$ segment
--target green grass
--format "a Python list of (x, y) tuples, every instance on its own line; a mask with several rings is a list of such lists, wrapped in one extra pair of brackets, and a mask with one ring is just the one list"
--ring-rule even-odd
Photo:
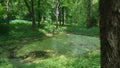
[(14, 65), (12, 64), (7, 60), (4, 60), (4, 62), (2, 61), (4, 63), (0, 64), (0, 66), (3, 68), (14, 68), (12, 67), (17, 68), (100, 68), (100, 59), (99, 55), (100, 57), (99, 51), (92, 51), (94, 52), (90, 52), (86, 54), (82, 55), (78, 57), (67, 57), (63, 55), (51, 57), (52, 58), (44, 59), (38, 58), (32, 62), (28, 63), (21, 63), (17, 65), (12, 66)]
[(93, 36), (98, 37), (99, 35), (99, 27), (98, 26), (94, 26), (94, 27), (88, 29), (83, 25), (71, 25), (70, 27), (69, 25), (65, 31), (69, 33), (80, 35)]
[[(52, 33), (55, 28), (54, 29), (54, 25), (50, 26), (50, 25), (45, 26), (47, 27), (41, 28), (37, 28), (34, 30), (31, 29), (31, 25), (28, 21), (28, 23), (24, 22), (22, 23), (16, 22), (18, 23), (14, 22), (10, 24), (10, 30), (9, 35), (0, 35), (0, 68), (100, 68), (100, 54), (99, 50), (95, 51), (88, 51), (88, 52), (76, 57), (74, 57), (63, 55), (54, 55), (47, 58), (29, 58), (29, 57), (25, 59), (19, 59), (18, 62), (13, 61), (13, 60), (8, 58), (9, 53), (8, 49), (9, 49), (16, 46), (19, 47), (16, 52), (17, 53), (21, 54), (22, 53), (27, 53), (27, 50), (36, 50), (36, 48), (38, 49), (40, 42), (35, 43), (37, 42), (35, 41), (42, 41), (45, 37), (45, 33)], [(87, 29), (84, 27), (76, 25), (71, 25), (73, 26), (66, 26), (62, 27), (60, 26), (59, 30), (60, 32), (64, 32), (77, 35), (82, 35), (93, 36), (98, 37), (99, 35), (99, 31), (98, 27), (94, 27), (90, 29)], [(27, 60), (27, 61), (31, 60), (34, 59), (34, 61), (27, 63), (29, 62), (22, 62)], [(30, 46), (30, 49), (25, 49), (24, 46), (29, 48)], [(91, 44), (88, 40), (87, 44)], [(23, 48), (23, 51), (19, 52), (19, 50), (22, 50)], [(82, 40), (85, 41), (82, 43), (86, 43), (86, 41)], [(34, 45), (37, 47), (32, 47)], [(67, 41), (67, 39), (63, 40), (66, 41)], [(67, 42), (71, 42), (73, 41), (69, 41)], [(87, 38), (84, 39), (87, 40)], [(80, 39), (82, 39), (81, 37)], [(77, 42), (79, 42), (78, 40)]]
[(32, 30), (31, 25), (32, 24), (24, 23), (13, 23), (8, 26), (10, 26), (9, 29), (10, 27), (9, 34), (10, 35), (1, 35), (0, 38), (0, 42), (1, 40), (0, 45), (4, 46), (7, 45), (5, 46), (10, 45), (12, 45), (17, 43), (21, 41), (22, 40), (31, 40), (35, 38), (39, 38), (37, 37), (42, 38), (44, 35), (44, 33), (43, 33), (37, 29), (36, 30)]

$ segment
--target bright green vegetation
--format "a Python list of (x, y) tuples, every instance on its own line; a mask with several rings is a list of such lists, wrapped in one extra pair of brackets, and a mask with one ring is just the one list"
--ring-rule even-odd
[[(69, 31), (67, 28), (73, 27), (69, 26), (65, 26), (60, 28), (61, 32), (60, 30), (59, 34), (55, 34), (51, 32), (49, 32), (49, 28), (47, 29), (39, 29), (39, 28), (34, 31), (30, 30), (30, 28), (31, 28), (29, 23), (11, 23), (12, 27), (10, 27), (10, 33), (7, 37), (3, 35), (1, 36), (0, 41), (1, 39), (0, 45), (2, 46), (3, 44), (9, 49), (13, 47), (16, 47), (15, 52), (15, 56), (19, 58), (15, 58), (11, 59), (7, 58), (9, 54), (9, 52), (1, 47), (0, 48), (0, 52), (2, 56), (2, 58), (0, 61), (0, 66), (3, 68), (87, 68), (100, 68), (100, 54), (99, 49), (100, 45), (99, 38), (97, 38), (99, 33), (97, 29), (94, 29), (97, 27), (94, 27), (88, 30), (84, 27), (80, 27), (80, 29), (84, 29), (84, 31), (81, 30), (80, 34), (84, 34), (84, 36), (82, 35), (77, 34), (74, 32), (73, 31), (79, 31), (77, 29), (72, 31), (71, 29)], [(45, 36), (45, 32), (46, 33), (54, 34), (54, 36)], [(43, 53), (43, 55), (39, 55), (39, 53)], [(67, 30), (68, 32), (65, 31)], [(92, 31), (94, 32), (89, 32)], [(37, 55), (38, 53), (38, 57)], [(71, 31), (73, 32), (70, 32)], [(86, 35), (88, 36), (85, 36)], [(23, 58), (24, 57), (26, 58)]]
[(99, 29), (96, 25), (96, 27), (93, 27), (89, 29), (88, 30), (85, 26), (81, 25), (77, 26), (79, 25), (72, 25), (74, 26), (67, 27), (66, 31), (69, 33), (77, 34), (78, 35), (82, 35), (91, 36), (98, 37), (99, 35)]
[[(93, 0), (93, 2), (89, 2), (89, 0), (37, 0), (11, 0), (13, 1), (6, 0), (2, 0), (4, 1), (0, 1), (0, 68), (100, 68), (100, 50), (99, 52), (100, 47), (98, 17), (98, 0)], [(88, 4), (91, 4), (91, 7), (88, 6)], [(86, 27), (90, 25), (90, 28)], [(90, 11), (90, 13), (87, 12)]]
[(99, 51), (94, 51), (96, 52), (92, 52), (87, 55), (83, 56), (75, 57), (67, 57), (63, 55), (55, 57), (50, 58), (52, 57), (45, 59), (39, 59), (41, 58), (32, 59), (35, 61), (28, 63), (22, 63), (22, 61), (24, 61), (26, 60), (21, 60), (21, 62), (20, 63), (15, 63), (18, 64), (13, 66), (6, 58), (1, 65), (2, 68), (14, 68), (12, 67), (17, 68), (87, 68), (85, 67), (90, 68), (100, 68), (100, 67), (99, 63), (100, 65)]

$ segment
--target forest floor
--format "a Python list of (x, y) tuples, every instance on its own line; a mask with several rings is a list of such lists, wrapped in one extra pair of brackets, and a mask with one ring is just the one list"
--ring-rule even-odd
[[(60, 28), (63, 30), (58, 34), (50, 33), (44, 33), (44, 29), (43, 32), (40, 32), (41, 29), (35, 30), (36, 31), (30, 30), (31, 28), (30, 24), (21, 23), (17, 24), (12, 24), (11, 30), (9, 35), (7, 36), (0, 36), (0, 58), (1, 56), (0, 63), (0, 67), (5, 68), (100, 68), (100, 56), (99, 45), (100, 47), (99, 41), (99, 37), (98, 39), (99, 33), (98, 28), (94, 27), (90, 29), (88, 29), (78, 26), (75, 25), (71, 27), (72, 26)], [(76, 45), (80, 45), (81, 51), (79, 51), (79, 46)], [(82, 50), (87, 52), (85, 52), (81, 53)], [(91, 46), (93, 47), (89, 47), (88, 44)], [(51, 48), (55, 47), (54, 48), (54, 49)], [(95, 43), (94, 45), (92, 44)], [(92, 48), (94, 49), (89, 49)], [(76, 55), (77, 52), (77, 57)], [(85, 44), (85, 48), (84, 46)], [(74, 51), (73, 49), (74, 47)], [(80, 41), (77, 41), (78, 40)], [(68, 42), (65, 42), (66, 41)], [(64, 43), (61, 43), (62, 42)], [(55, 45), (52, 45), (53, 44)], [(49, 45), (51, 46), (48, 46)]]

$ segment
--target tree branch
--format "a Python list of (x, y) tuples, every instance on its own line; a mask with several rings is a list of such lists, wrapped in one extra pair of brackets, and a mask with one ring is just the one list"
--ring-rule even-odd
[(30, 14), (31, 13), (32, 13), (29, 5), (27, 1), (28, 0), (24, 0), (26, 6)]

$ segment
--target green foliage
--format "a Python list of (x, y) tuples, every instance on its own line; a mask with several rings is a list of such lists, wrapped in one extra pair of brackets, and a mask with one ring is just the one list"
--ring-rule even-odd
[[(69, 68), (96, 68), (100, 68), (100, 56), (99, 52), (93, 52), (91, 53), (82, 55), (84, 56), (79, 56), (81, 57), (74, 59), (76, 60), (72, 62), (74, 63), (69, 62), (68, 65), (71, 67)], [(67, 68), (68, 68), (70, 67), (66, 67)], [(71, 64), (70, 65), (70, 63), (71, 63)]]
[[(18, 42), (20, 42), (20, 40), (25, 39), (33, 40), (30, 38), (33, 38), (38, 37), (43, 38), (41, 37), (45, 35), (41, 32), (43, 31), (40, 31), (37, 29), (33, 31), (31, 27), (31, 22), (27, 21), (23, 21), (19, 22), (21, 21), (17, 21), (15, 22), (10, 22), (11, 24), (9, 26), (5, 24), (1, 24), (0, 27), (0, 35), (3, 35), (1, 36), (0, 37), (0, 45), (7, 45), (5, 46), (16, 44)], [(10, 36), (5, 36), (8, 35)]]
[[(11, 22), (11, 25), (10, 25), (12, 28), (10, 32), (10, 37), (0, 37), (0, 45), (7, 45), (9, 47), (20, 46), (18, 47), (22, 49), (17, 49), (20, 51), (16, 51), (15, 54), (23, 55), (26, 54), (31, 51), (39, 50), (41, 48), (40, 45), (40, 43), (43, 48), (45, 45), (47, 49), (50, 45), (48, 42), (49, 42), (54, 40), (49, 40), (45, 41), (43, 40), (44, 34), (43, 36), (42, 30), (43, 30), (48, 33), (53, 31), (55, 29), (55, 25), (49, 23), (47, 22), (43, 24), (45, 25), (43, 29), (39, 28), (33, 31), (32, 29), (31, 31), (31, 24), (29, 23), (32, 23), (27, 21), (25, 22), (21, 21), (17, 21), (15, 22)], [(20, 67), (21, 68), (41, 68), (39, 67), (44, 68), (75, 68), (100, 68), (100, 58), (99, 51), (91, 52), (88, 51), (87, 53), (83, 54), (78, 57), (69, 57), (65, 55), (58, 56), (60, 55), (50, 57), (45, 59), (41, 58), (39, 58), (30, 63), (21, 63), (20, 65), (16, 64), (12, 64), (9, 60), (10, 59), (5, 60), (1, 60), (0, 58), (0, 63), (1, 62), (0, 65), (1, 67), (5, 68), (9, 67), (8, 68)], [(87, 35), (96, 36), (98, 29), (95, 28), (97, 27), (92, 28), (89, 30), (88, 30), (82, 25), (80, 26), (76, 25), (74, 26), (60, 26), (59, 31), (66, 31), (66, 28), (68, 31), (73, 30), (69, 33), (73, 33), (72, 32), (76, 34), (78, 33), (79, 34)], [(75, 41), (77, 42), (78, 39), (80, 40), (84, 40), (83, 39), (82, 37), (81, 39), (75, 37), (75, 36), (71, 36), (75, 38), (72, 40), (76, 39)], [(86, 39), (88, 41), (86, 38), (85, 41), (82, 43), (89, 44), (91, 43), (87, 42), (86, 43)], [(69, 41), (67, 36), (67, 40), (65, 37), (63, 41)], [(61, 40), (61, 37), (59, 37), (59, 40)], [(63, 46), (66, 48), (68, 47)], [(70, 37), (69, 39), (71, 39)], [(59, 45), (58, 43), (57, 45)], [(62, 49), (61, 51), (63, 51)], [(46, 43), (47, 42), (47, 45)]]
[(87, 7), (86, 2), (87, 4), (87, 0), (78, 0), (74, 2), (73, 3), (71, 10), (71, 14), (72, 18), (71, 19), (73, 23), (85, 23), (86, 21), (86, 17)]
[(44, 29), (49, 33), (53, 33), (55, 30), (56, 26), (55, 25), (47, 24)]
[(91, 21), (95, 27), (96, 24), (97, 26), (98, 24), (99, 17), (98, 12), (99, 12), (98, 9), (98, 2), (97, 2), (93, 4), (92, 15), (91, 14), (92, 19), (91, 17)]
[[(19, 55), (29, 53), (27, 52), (38, 50), (41, 48), (46, 46), (46, 48), (50, 47), (50, 43), (49, 45), (48, 42), (52, 41), (55, 45), (60, 45), (60, 47), (62, 47), (62, 46), (67, 49), (68, 49), (68, 46), (70, 47), (73, 47), (69, 44), (75, 44), (80, 45), (77, 43), (72, 43), (74, 41), (79, 42), (78, 39), (81, 40), (83, 40), (84, 38), (70, 38), (72, 37), (77, 37), (75, 36), (77, 34), (79, 35), (83, 35), (94, 36), (98, 37), (99, 33), (99, 28), (96, 26), (90, 29), (86, 29), (85, 25), (86, 20), (87, 6), (87, 0), (61, 0), (59, 8), (64, 7), (65, 7), (65, 16), (68, 16), (68, 22), (66, 18), (65, 19), (65, 26), (60, 26), (59, 24), (59, 27), (56, 31), (55, 14), (55, 0), (41, 0), (40, 5), (41, 5), (39, 9), (38, 6), (38, 1), (35, 1), (34, 7), (35, 9), (35, 20), (38, 20), (38, 13), (39, 11), (41, 16), (40, 20), (43, 16), (43, 19), (40, 25), (40, 27), (36, 27), (35, 30), (32, 30), (30, 21), (20, 21), (20, 20), (12, 22), (11, 20), (10, 25), (8, 25), (2, 23), (6, 23), (6, 8), (5, 1), (0, 1), (3, 3), (1, 4), (0, 5), (0, 35), (6, 35), (4, 36), (0, 36), (0, 46), (2, 45), (9, 49), (10, 48), (17, 46), (22, 49), (18, 49), (15, 54), (19, 53)], [(69, 57), (65, 55), (59, 55), (50, 57), (45, 59), (41, 58), (34, 59), (34, 61), (30, 63), (22, 63), (19, 65), (15, 63), (14, 64), (10, 62), (10, 59), (6, 58), (5, 58), (0, 59), (0, 63), (0, 67), (5, 68), (100, 68), (100, 58), (99, 51), (95, 51), (91, 52), (87, 51), (87, 53), (81, 55), (76, 57)], [(20, 19), (31, 20), (31, 17), (24, 3), (24, 0), (13, 0), (11, 1), (10, 2), (10, 18), (13, 19)], [(43, 37), (45, 37), (46, 40), (46, 38), (45, 34), (55, 34), (59, 33), (59, 32), (67, 34), (67, 38), (66, 35), (63, 41), (62, 39), (63, 44), (58, 44), (55, 42), (54, 41), (55, 37), (54, 36), (51, 41), (47, 39), (47, 44)], [(96, 23), (97, 21), (98, 23), (98, 0), (93, 0), (95, 1), (94, 6), (93, 15), (91, 21)], [(85, 40), (80, 43), (88, 44), (91, 44), (85, 37)], [(1, 58), (1, 53), (4, 52), (1, 46), (0, 49), (0, 58)], [(69, 39), (73, 39), (73, 41), (69, 41), (68, 39), (68, 35), (70, 36), (69, 37)], [(71, 36), (68, 34), (76, 34), (74, 35), (74, 36)], [(64, 48), (60, 48), (60, 53), (62, 50)], [(59, 41), (60, 40), (63, 38), (59, 37)], [(98, 45), (98, 39), (95, 44), (97, 43)], [(28, 1), (30, 5), (30, 0), (28, 0)], [(40, 47), (40, 43), (41, 45), (43, 47)], [(86, 41), (86, 39), (88, 41), (87, 43)], [(62, 45), (69, 45), (65, 46)], [(65, 43), (68, 42), (70, 42), (69, 43)]]
[(13, 37), (17, 39), (25, 38), (29, 38), (37, 36), (39, 36), (43, 35), (43, 33), (39, 31), (37, 30), (39, 29), (33, 30), (35, 31), (31, 30), (32, 28), (31, 29), (31, 24), (28, 22), (24, 22), (26, 23), (16, 23), (11, 25), (12, 29), (10, 33), (11, 37)]
[(86, 28), (84, 24), (78, 24), (80, 25), (75, 25), (69, 26), (67, 27), (66, 32), (80, 35), (95, 36), (98, 37), (99, 35), (99, 28), (96, 26), (89, 29)]
[(8, 58), (1, 58), (0, 61), (0, 67), (3, 68), (13, 68), (13, 65), (10, 63)]
[(0, 23), (5, 23), (5, 19), (4, 21), (5, 17), (5, 12), (6, 14), (5, 6), (2, 6), (0, 3)]
[(89, 51), (89, 54), (85, 54), (78, 57), (67, 57), (63, 55), (55, 57), (53, 57), (46, 59), (38, 59), (31, 63), (23, 63), (22, 65), (22, 63), (13, 67), (13, 66), (8, 60), (0, 61), (5, 63), (1, 63), (0, 66), (4, 68), (12, 68), (16, 67), (17, 68), (17, 67), (24, 68), (100, 68), (100, 55), (99, 51), (94, 51), (90, 53)]
[(10, 29), (9, 25), (5, 24), (0, 24), (0, 35), (9, 35)]

